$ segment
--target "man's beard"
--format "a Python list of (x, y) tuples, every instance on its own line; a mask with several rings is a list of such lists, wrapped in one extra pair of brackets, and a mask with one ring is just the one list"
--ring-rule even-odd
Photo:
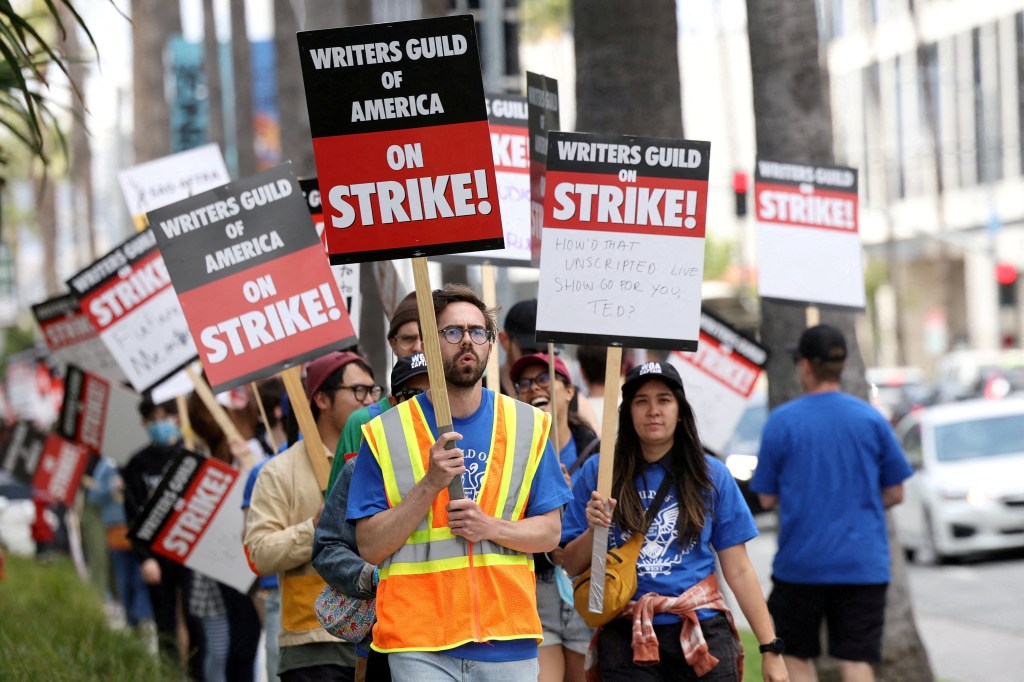
[[(480, 380), (486, 370), (486, 359), (482, 359), (475, 349), (469, 348), (460, 351), (458, 355), (451, 359), (444, 358), (443, 365), (446, 382), (453, 387), (465, 389), (474, 387)], [(457, 364), (460, 358), (467, 352), (472, 354), (476, 360), (475, 364), (461, 366)]]

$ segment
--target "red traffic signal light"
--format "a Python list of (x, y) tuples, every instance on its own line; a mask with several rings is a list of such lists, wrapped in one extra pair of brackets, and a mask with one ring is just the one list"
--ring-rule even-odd
[(996, 265), (995, 272), (996, 280), (998, 284), (1006, 286), (1014, 284), (1018, 277), (1018, 270), (1016, 266), (1009, 263), (1001, 262)]

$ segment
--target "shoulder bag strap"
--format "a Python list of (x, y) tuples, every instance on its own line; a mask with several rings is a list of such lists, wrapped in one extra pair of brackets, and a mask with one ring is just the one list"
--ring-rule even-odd
[(666, 468), (666, 474), (656, 493), (655, 497), (645, 513), (644, 524), (644, 533), (645, 535), (660, 509), (665, 498), (674, 479), (671, 473)]

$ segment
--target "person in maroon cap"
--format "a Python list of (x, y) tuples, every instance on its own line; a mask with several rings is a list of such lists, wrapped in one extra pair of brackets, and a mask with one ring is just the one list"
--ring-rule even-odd
[[(283, 682), (306, 680), (353, 680), (356, 660), (354, 646), (341, 641), (320, 627), (313, 604), (325, 584), (311, 564), (315, 524), (322, 508), (323, 498), (303, 441), (299, 442), (266, 463), (256, 481), (248, 513), (245, 545), (252, 562), (261, 575), (278, 574), (281, 593), (280, 659), (277, 673)], [(361, 357), (353, 353), (334, 352), (309, 363), (306, 368), (306, 390), (319, 435), (325, 447), (324, 455), (331, 461), (344, 424), (353, 411), (380, 398), (382, 388), (375, 383), (370, 368)]]

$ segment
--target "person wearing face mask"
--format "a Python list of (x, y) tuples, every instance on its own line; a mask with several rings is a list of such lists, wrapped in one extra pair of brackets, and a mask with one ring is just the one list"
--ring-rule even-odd
[[(141, 514), (149, 496), (161, 480), (167, 468), (182, 450), (176, 403), (172, 401), (156, 405), (147, 394), (139, 404), (139, 412), (152, 443), (132, 456), (121, 472), (124, 485), (124, 509), (127, 524), (129, 528)], [(142, 577), (148, 588), (158, 635), (160, 652), (173, 664), (180, 660), (177, 643), (177, 605), (180, 598), (187, 605), (191, 594), (192, 572), (184, 566), (154, 554), (143, 543), (133, 542), (133, 549), (140, 562)], [(205, 655), (201, 625), (197, 619), (186, 615), (188, 638), (187, 648), (189, 673), (192, 678), (202, 679), (202, 662)]]
[[(598, 450), (599, 437), (580, 417), (577, 410), (578, 394), (565, 363), (556, 355), (554, 362), (555, 376), (553, 381), (549, 369), (549, 356), (544, 353), (533, 353), (520, 357), (511, 367), (509, 373), (517, 399), (548, 413), (554, 412), (555, 421), (551, 430), (551, 439), (558, 447), (560, 464), (569, 481), (575, 479), (582, 463)], [(537, 600), (544, 636), (543, 645), (539, 648), (540, 682), (584, 682), (584, 658), (593, 633), (573, 607), (571, 583), (560, 566), (562, 562), (562, 548), (534, 556), (537, 585)]]

